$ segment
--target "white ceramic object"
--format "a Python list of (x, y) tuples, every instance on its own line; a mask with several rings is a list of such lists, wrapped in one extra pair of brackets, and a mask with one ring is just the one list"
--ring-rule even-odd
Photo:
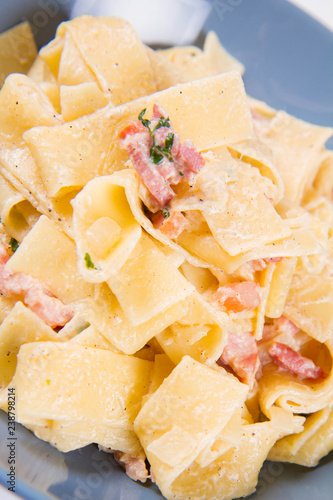
[(199, 34), (206, 19), (211, 10), (212, 4), (209, 0), (128, 0), (124, 1), (114, 0), (77, 0), (74, 5), (71, 11), (71, 17), (75, 17), (83, 14), (88, 14), (96, 16), (105, 15), (111, 15), (124, 18), (132, 24), (136, 30), (141, 40), (148, 44), (171, 45), (183, 45), (193, 43)]

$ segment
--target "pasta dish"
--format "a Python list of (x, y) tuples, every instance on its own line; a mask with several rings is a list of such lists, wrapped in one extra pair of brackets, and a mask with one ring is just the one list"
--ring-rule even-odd
[(263, 461), (290, 462), (313, 468), (333, 447), (333, 152), (324, 147), (333, 129), (310, 124), (248, 96), (243, 86), (243, 65), (225, 51), (214, 32), (207, 33), (203, 48), (190, 46), (153, 50), (142, 43), (130, 24), (118, 18), (82, 16), (59, 25), (55, 38), (38, 52), (26, 22), (1, 35), (9, 47), (24, 35), (25, 66), (7, 65), (0, 94), (0, 408), (10, 414), (8, 394), (16, 392), (15, 420), (64, 453), (94, 443), (113, 455), (134, 481), (153, 481), (168, 500), (230, 500), (254, 493)]

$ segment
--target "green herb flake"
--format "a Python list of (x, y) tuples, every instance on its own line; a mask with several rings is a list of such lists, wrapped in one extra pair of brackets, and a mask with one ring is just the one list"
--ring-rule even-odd
[(158, 128), (165, 127), (170, 128), (170, 119), (169, 117), (165, 118), (164, 117), (160, 117), (158, 121), (158, 122), (154, 128), (154, 131), (158, 129)]
[(89, 269), (97, 269), (92, 261), (90, 256), (89, 253), (85, 253), (85, 257), (84, 258), (86, 263), (86, 267)]
[(172, 156), (171, 151), (174, 141), (174, 135), (173, 133), (169, 133), (166, 138), (165, 141), (165, 147), (162, 147), (155, 144), (154, 136), (153, 139), (153, 144), (150, 151), (150, 157), (154, 163), (155, 164), (159, 164), (162, 162), (164, 157), (166, 157), (170, 162), (174, 161)]
[(19, 244), (18, 242), (15, 238), (11, 238), (9, 242), (9, 246), (12, 252), (15, 253), (15, 252), (19, 246)]
[[(155, 165), (161, 164), (165, 156), (170, 162), (173, 162), (173, 158), (171, 154), (171, 150), (174, 142), (174, 133), (169, 133), (166, 138), (164, 147), (159, 146), (155, 144), (155, 138), (154, 134), (157, 129), (161, 127), (165, 127), (170, 128), (170, 118), (160, 117), (156, 125), (152, 131), (150, 127), (151, 123), (150, 120), (144, 118), (145, 113), (147, 108), (145, 108), (138, 114), (138, 120), (148, 129), (153, 140), (152, 146), (150, 150), (150, 158)], [(90, 267), (87, 263), (87, 267)]]
[(150, 130), (149, 127), (151, 122), (147, 119), (143, 118), (144, 115), (146, 111), (146, 108), (145, 108), (139, 113), (138, 118), (138, 120), (146, 127)]
[(159, 147), (157, 146), (153, 146), (150, 151), (150, 157), (152, 160), (154, 164), (160, 164), (163, 160), (164, 156)]
[(164, 219), (166, 219), (170, 217), (170, 212), (168, 208), (166, 207), (165, 207), (161, 210), (162, 212), (162, 216), (163, 214)]
[(165, 141), (165, 150), (169, 153), (171, 153), (171, 151), (174, 141), (174, 133), (169, 133), (166, 138)]

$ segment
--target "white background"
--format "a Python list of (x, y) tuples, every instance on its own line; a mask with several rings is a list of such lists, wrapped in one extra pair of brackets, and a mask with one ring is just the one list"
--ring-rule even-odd
[(301, 8), (310, 14), (327, 27), (333, 31), (333, 0), (289, 0), (294, 4)]

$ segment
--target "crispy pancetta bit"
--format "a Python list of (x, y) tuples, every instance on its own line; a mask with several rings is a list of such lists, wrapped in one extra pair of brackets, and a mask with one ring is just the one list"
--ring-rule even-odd
[(251, 281), (243, 281), (241, 282), (229, 283), (218, 288), (215, 296), (218, 304), (223, 307), (228, 311), (235, 312), (249, 311), (255, 308), (259, 305), (261, 300), (260, 293), (260, 286), (258, 283)]
[(73, 316), (73, 312), (71, 307), (64, 304), (52, 294), (48, 288), (38, 280), (21, 272), (11, 272), (6, 267), (6, 263), (10, 258), (8, 250), (2, 242), (0, 245), (0, 293), (7, 297), (18, 296), (23, 295), (25, 304), (34, 312), (49, 326), (53, 328), (60, 326), (64, 326)]
[(166, 207), (175, 195), (171, 186), (178, 184), (184, 178), (191, 183), (204, 164), (204, 160), (191, 141), (187, 138), (181, 145), (179, 134), (175, 131), (165, 110), (156, 102), (153, 107), (153, 114), (151, 120), (144, 118), (146, 109), (142, 110), (137, 120), (132, 122), (120, 132), (119, 137), (121, 147), (126, 150), (138, 175), (160, 208)]
[(131, 457), (129, 454), (118, 451), (114, 451), (114, 457), (119, 464), (125, 469), (126, 473), (131, 479), (135, 481), (139, 481), (144, 483), (149, 477), (144, 458)]
[(187, 225), (187, 221), (185, 217), (182, 213), (178, 211), (165, 209), (151, 215), (150, 219), (151, 218), (154, 228), (159, 229), (163, 234), (167, 236), (171, 239), (176, 239), (183, 231)]
[(244, 383), (248, 385), (252, 388), (254, 384), (256, 376), (260, 367), (260, 363), (258, 355), (258, 349), (256, 340), (250, 332), (236, 334), (232, 333), (228, 333), (228, 341), (221, 356), (217, 362), (218, 366), (230, 367), (236, 376)]
[(268, 352), (271, 358), (278, 366), (296, 375), (300, 379), (320, 379), (324, 378), (328, 375), (309, 358), (303, 356), (285, 344), (276, 342), (271, 345)]

